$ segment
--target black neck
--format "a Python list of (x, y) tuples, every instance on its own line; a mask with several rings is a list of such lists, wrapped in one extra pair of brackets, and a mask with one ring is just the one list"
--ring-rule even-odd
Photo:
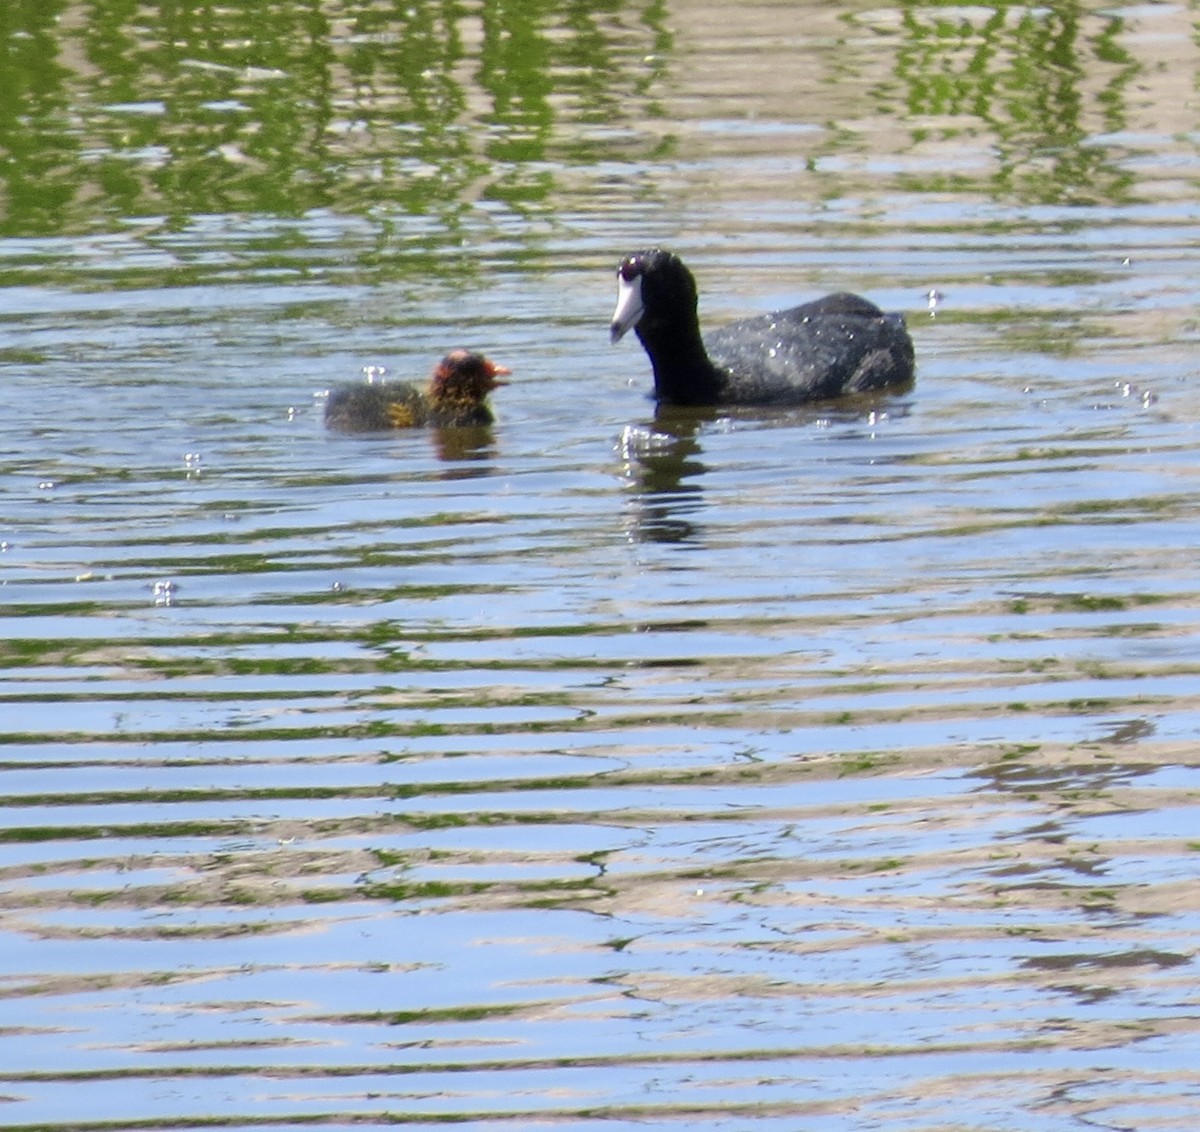
[(697, 322), (693, 316), (690, 325), (670, 324), (644, 316), (635, 330), (651, 361), (655, 380), (656, 398), (663, 403), (683, 405), (699, 405), (710, 404), (717, 400), (724, 381), (724, 374), (712, 364), (704, 348)]

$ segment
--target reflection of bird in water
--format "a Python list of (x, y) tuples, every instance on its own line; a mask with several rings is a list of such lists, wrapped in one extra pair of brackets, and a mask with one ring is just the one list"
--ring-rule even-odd
[(426, 426), (443, 427), (488, 425), (495, 420), (486, 400), (491, 391), (506, 383), (497, 379), (512, 372), (480, 354), (456, 348), (439, 362), (426, 386), (403, 382), (365, 382), (339, 386), (330, 391), (325, 408), (325, 423), (332, 429), (350, 432), (378, 431)]
[(677, 405), (790, 405), (909, 385), (914, 375), (914, 349), (901, 314), (887, 314), (860, 296), (839, 292), (785, 311), (737, 321), (702, 338), (697, 315), (698, 292), (691, 272), (676, 255), (656, 247), (627, 255), (618, 267), (618, 300), (611, 326), (613, 342), (634, 328), (652, 362), (657, 400)]
[(709, 469), (700, 458), (702, 451), (699, 434), (702, 425), (713, 418), (713, 412), (702, 410), (660, 410), (652, 427), (628, 426), (622, 432), (619, 445), (627, 470), (637, 486), (636, 530), (640, 538), (653, 542), (675, 543), (692, 541), (699, 533), (693, 518), (705, 506), (700, 480)]
[(796, 428), (815, 424), (849, 441), (869, 439), (885, 421), (906, 416), (909, 408), (899, 399), (882, 390), (874, 395), (847, 399), (836, 405), (692, 407), (658, 404), (652, 423), (627, 426), (621, 433), (618, 447), (635, 493), (638, 536), (656, 542), (694, 541), (703, 530), (698, 516), (704, 507), (704, 480), (711, 468), (705, 457), (704, 439), (706, 427), (720, 421), (722, 430), (733, 429)]

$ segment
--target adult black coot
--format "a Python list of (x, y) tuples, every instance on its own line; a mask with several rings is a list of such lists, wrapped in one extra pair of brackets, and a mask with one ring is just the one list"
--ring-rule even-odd
[(884, 312), (861, 296), (840, 292), (776, 313), (739, 320), (701, 338), (697, 312), (697, 290), (693, 276), (678, 256), (659, 247), (626, 255), (618, 267), (618, 299), (610, 330), (614, 344), (633, 327), (651, 360), (658, 402), (679, 405), (790, 405), (909, 385), (914, 377), (914, 350), (902, 315)]
[(486, 401), (490, 391), (506, 383), (497, 379), (511, 372), (508, 368), (495, 364), (482, 354), (456, 349), (445, 355), (436, 367), (425, 388), (408, 382), (356, 383), (339, 386), (330, 391), (325, 408), (325, 423), (332, 429), (354, 432), (375, 431), (425, 426), (446, 427), (490, 424), (495, 419)]

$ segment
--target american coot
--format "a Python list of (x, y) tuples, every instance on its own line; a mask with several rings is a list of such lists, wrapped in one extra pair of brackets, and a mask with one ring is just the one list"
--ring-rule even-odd
[(702, 338), (697, 317), (697, 289), (691, 272), (676, 255), (657, 247), (626, 255), (618, 267), (618, 299), (610, 330), (614, 344), (633, 327), (651, 360), (657, 399), (662, 403), (693, 406), (726, 404), (789, 405), (911, 384), (913, 378), (914, 349), (901, 314), (886, 314), (861, 296), (838, 292), (791, 309), (732, 323)]
[(506, 383), (497, 379), (512, 372), (507, 368), (496, 364), (481, 354), (458, 348), (447, 354), (436, 366), (426, 388), (410, 383), (358, 383), (339, 386), (330, 391), (325, 408), (325, 422), (330, 428), (351, 432), (374, 431), (423, 426), (447, 427), (491, 424), (494, 419), (486, 400), (493, 389)]

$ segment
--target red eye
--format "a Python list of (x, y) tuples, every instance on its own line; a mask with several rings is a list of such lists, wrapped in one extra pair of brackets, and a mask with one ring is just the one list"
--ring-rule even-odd
[(634, 256), (622, 262), (619, 269), (619, 275), (624, 282), (629, 283), (641, 273), (641, 263), (639, 259)]

